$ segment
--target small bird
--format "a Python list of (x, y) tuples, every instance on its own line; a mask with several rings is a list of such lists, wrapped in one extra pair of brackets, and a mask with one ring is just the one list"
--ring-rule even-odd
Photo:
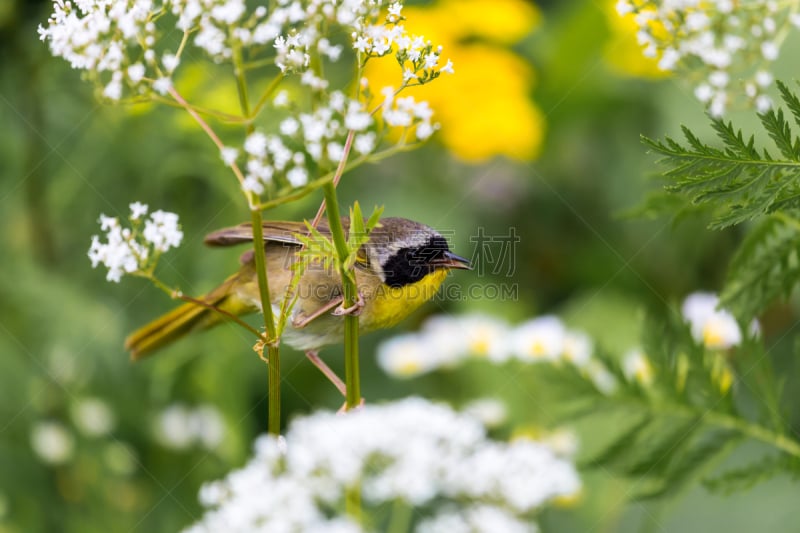
[[(403, 218), (386, 217), (381, 219), (359, 251), (354, 269), (359, 296), (358, 304), (348, 309), (343, 308), (342, 286), (339, 274), (334, 268), (310, 261), (294, 290), (297, 299), (280, 341), (302, 351), (330, 378), (332, 373), (318, 357), (318, 350), (323, 346), (342, 341), (344, 333), (344, 314), (355, 312), (359, 314), (359, 331), (364, 332), (393, 326), (435, 295), (450, 270), (471, 268), (468, 260), (451, 252), (444, 237), (429, 226)], [(141, 359), (192, 331), (206, 329), (227, 320), (226, 314), (238, 316), (260, 311), (261, 307), (253, 251), (249, 250), (240, 257), (241, 269), (208, 294), (198, 299), (202, 304), (186, 303), (132, 333), (124, 343), (135, 361)], [(298, 236), (310, 234), (304, 222), (269, 222), (263, 224), (267, 274), (272, 307), (277, 315), (294, 275), (293, 265), (301, 259), (298, 253), (304, 246)], [(251, 224), (242, 224), (211, 233), (204, 241), (210, 246), (229, 246), (253, 241)], [(318, 226), (319, 233), (330, 238), (330, 228), (323, 222)], [(349, 219), (343, 217), (342, 222), (346, 233), (349, 227)], [(340, 390), (344, 386), (332, 379)]]

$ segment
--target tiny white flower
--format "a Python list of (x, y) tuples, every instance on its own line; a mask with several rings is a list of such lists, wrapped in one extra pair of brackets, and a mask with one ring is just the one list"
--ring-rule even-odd
[(136, 63), (129, 66), (127, 70), (128, 77), (132, 82), (137, 83), (143, 79), (145, 74), (146, 70), (144, 65), (140, 63)]
[(238, 149), (231, 147), (225, 147), (220, 151), (221, 158), (226, 166), (231, 166), (235, 163), (238, 156)]
[(585, 368), (585, 371), (596, 387), (600, 392), (607, 395), (611, 395), (615, 393), (618, 387), (618, 383), (616, 378), (601, 362), (596, 359), (591, 359)]
[(171, 248), (178, 247), (183, 237), (183, 233), (180, 229), (178, 218), (176, 214), (159, 210), (152, 213), (149, 219), (145, 221), (145, 225), (142, 235), (147, 242), (153, 245), (154, 249), (160, 252), (166, 252)]
[(251, 155), (262, 158), (266, 156), (267, 140), (266, 136), (260, 132), (252, 132), (246, 139), (244, 145), (244, 151)]
[(575, 331), (567, 331), (564, 337), (563, 344), (563, 358), (578, 367), (582, 367), (586, 365), (592, 357), (593, 345), (591, 338), (584, 333)]
[(114, 413), (106, 402), (98, 398), (85, 398), (78, 401), (71, 407), (70, 414), (75, 425), (80, 431), (86, 435), (95, 437), (109, 434), (113, 430), (116, 423)]
[(742, 333), (734, 317), (726, 309), (718, 310), (719, 300), (715, 294), (711, 293), (698, 292), (689, 295), (684, 301), (682, 307), (683, 316), (690, 325), (691, 333), (695, 340), (702, 343), (709, 348), (716, 349), (727, 349), (740, 344), (742, 340)]
[(524, 323), (516, 328), (512, 334), (514, 338), (515, 355), (524, 360), (554, 360), (560, 356), (563, 351), (564, 339), (566, 331), (563, 324), (558, 318), (551, 316), (545, 316)]
[(304, 167), (296, 166), (289, 170), (286, 174), (287, 179), (293, 187), (302, 187), (308, 183), (308, 171)]
[(280, 123), (280, 131), (283, 135), (290, 136), (294, 135), (299, 129), (300, 125), (298, 121), (292, 117), (288, 117)]
[(253, 194), (259, 195), (263, 194), (265, 188), (263, 184), (259, 179), (251, 175), (245, 177), (242, 183), (242, 187), (245, 192), (255, 193)]
[(501, 426), (508, 419), (508, 411), (505, 403), (496, 398), (480, 398), (471, 401), (463, 407), (463, 412), (476, 418), (488, 428), (493, 428)]
[(435, 357), (431, 355), (417, 336), (413, 334), (408, 334), (394, 337), (380, 344), (377, 355), (378, 363), (385, 372), (396, 377), (406, 378), (415, 376), (430, 370), (430, 363), (435, 361)]
[(180, 58), (173, 54), (164, 54), (162, 57), (162, 63), (168, 73), (172, 73), (177, 67), (180, 62)]
[(702, 103), (706, 103), (710, 101), (714, 93), (714, 91), (710, 85), (705, 83), (698, 85), (695, 89), (694, 94), (697, 99)]
[(618, 0), (615, 6), (617, 12), (620, 16), (624, 16), (628, 14), (633, 12), (633, 6), (629, 0)]
[(774, 61), (778, 57), (779, 53), (779, 48), (774, 42), (770, 41), (764, 41), (761, 45), (761, 52), (764, 58), (770, 61)]
[(769, 86), (773, 82), (773, 77), (771, 73), (767, 71), (763, 70), (758, 70), (760, 71), (756, 72), (755, 79), (756, 82), (760, 87), (765, 88)]
[(629, 351), (623, 356), (622, 363), (623, 372), (626, 378), (630, 381), (636, 381), (645, 386), (651, 385), (653, 380), (653, 371), (652, 367), (644, 353), (640, 349), (636, 348)]
[(287, 90), (280, 90), (277, 94), (273, 100), (273, 105), (278, 108), (288, 107), (289, 101), (289, 96)]
[(720, 88), (725, 87), (729, 82), (729, 76), (727, 72), (723, 71), (713, 71), (709, 76), (709, 83), (713, 86)]
[(103, 91), (103, 96), (110, 99), (115, 101), (120, 99), (122, 95), (122, 84), (120, 80), (114, 79), (108, 83), (105, 87)]
[(191, 411), (183, 405), (175, 404), (164, 409), (158, 416), (155, 421), (155, 425), (154, 429), (156, 438), (163, 446), (178, 450), (189, 448), (195, 442), (195, 434), (193, 430), (191, 416)]
[(440, 68), (439, 72), (450, 74), (455, 74), (452, 61), (448, 59), (444, 67)]
[(727, 104), (728, 97), (726, 93), (722, 91), (719, 91), (713, 96), (710, 104), (709, 109), (710, 114), (714, 117), (720, 117), (724, 114)]
[(32, 449), (43, 462), (56, 465), (65, 463), (71, 460), (74, 454), (75, 444), (75, 440), (73, 435), (63, 424), (56, 422), (38, 422), (32, 428), (30, 437)]
[(375, 149), (376, 143), (376, 135), (373, 131), (362, 134), (355, 135), (353, 148), (356, 152), (363, 155), (371, 153)]
[(669, 71), (673, 70), (678, 62), (682, 58), (679, 52), (673, 48), (668, 48), (664, 50), (664, 51), (660, 60), (659, 59), (658, 68), (662, 70)]
[(416, 136), (418, 140), (422, 141), (427, 139), (434, 133), (436, 128), (428, 122), (421, 122), (416, 129)]
[(148, 205), (147, 205), (137, 201), (130, 204), (129, 205), (131, 212), (130, 218), (133, 220), (137, 220), (144, 215), (146, 215), (148, 211)]
[(172, 87), (172, 80), (168, 77), (162, 77), (153, 82), (153, 89), (160, 94), (164, 95), (169, 92)]
[(757, 97), (755, 103), (757, 112), (761, 114), (767, 113), (771, 109), (773, 104), (771, 99), (769, 96), (762, 94)]
[(336, 142), (332, 142), (327, 145), (327, 155), (328, 159), (334, 162), (337, 162), (341, 160), (344, 154), (344, 147), (340, 143)]

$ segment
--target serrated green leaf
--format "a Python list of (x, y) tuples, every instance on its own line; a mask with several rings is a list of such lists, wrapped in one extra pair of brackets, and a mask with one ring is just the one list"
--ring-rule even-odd
[(703, 433), (693, 442), (686, 446), (682, 452), (674, 454), (674, 457), (663, 471), (658, 488), (637, 493), (635, 497), (638, 500), (656, 499), (670, 496), (678, 491), (699, 474), (710, 461), (725, 451), (727, 446), (737, 441), (740, 436), (737, 432), (728, 430), (717, 430)]
[(766, 481), (780, 474), (789, 473), (797, 478), (798, 470), (796, 461), (785, 455), (768, 455), (743, 467), (729, 470), (719, 476), (703, 480), (703, 484), (709, 491), (726, 495), (751, 488), (759, 483)]
[(785, 215), (781, 218), (773, 217), (764, 221), (751, 230), (733, 258), (729, 267), (727, 279), (721, 294), (722, 305), (728, 308), (747, 323), (777, 299), (787, 298), (800, 280), (800, 222)]
[(642, 431), (650, 424), (651, 419), (646, 416), (636, 422), (620, 434), (603, 450), (597, 454), (591, 459), (581, 464), (581, 468), (591, 468), (610, 465), (626, 455), (630, 449), (631, 445), (639, 434)]
[[(759, 115), (760, 121), (777, 148), (780, 157), (774, 159), (767, 149), (755, 146), (754, 135), (746, 136), (731, 123), (716, 119), (711, 119), (711, 125), (725, 149), (720, 149), (704, 142), (686, 126), (681, 127), (685, 142), (681, 143), (667, 136), (663, 141), (642, 137), (642, 142), (652, 151), (662, 156), (658, 163), (668, 167), (663, 175), (671, 181), (666, 187), (668, 191), (683, 196), (695, 205), (709, 207), (715, 214), (709, 226), (713, 229), (720, 229), (757, 219), (781, 209), (800, 206), (800, 139), (794, 136), (782, 109), (775, 109)], [(778, 86), (783, 99), (796, 120), (800, 125), (800, 99), (779, 82)]]

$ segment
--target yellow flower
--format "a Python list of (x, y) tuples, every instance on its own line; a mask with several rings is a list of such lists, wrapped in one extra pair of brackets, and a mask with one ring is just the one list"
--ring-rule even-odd
[[(403, 13), (407, 19), (403, 24), (411, 33), (423, 35), (432, 42), (443, 46), (442, 62), (452, 59), (456, 75), (444, 74), (432, 83), (410, 89), (416, 98), (428, 101), (435, 112), (434, 118), (443, 126), (437, 137), (457, 156), (469, 162), (481, 162), (499, 154), (518, 160), (530, 160), (538, 155), (543, 138), (544, 120), (541, 112), (529, 98), (535, 80), (534, 71), (526, 61), (505, 47), (519, 40), (535, 28), (540, 18), (538, 10), (531, 4), (518, 0), (442, 0), (428, 7), (407, 7)], [(368, 62), (366, 75), (375, 93), (387, 85), (398, 85), (399, 73), (396, 61), (382, 60)]]
[(655, 79), (667, 77), (671, 73), (658, 69), (659, 57), (646, 57), (643, 53), (643, 48), (637, 41), (637, 35), (638, 27), (634, 19), (635, 13), (629, 13), (621, 17), (615, 7), (618, 0), (606, 0), (606, 13), (611, 35), (610, 39), (605, 46), (604, 57), (613, 70), (621, 74), (636, 77)]

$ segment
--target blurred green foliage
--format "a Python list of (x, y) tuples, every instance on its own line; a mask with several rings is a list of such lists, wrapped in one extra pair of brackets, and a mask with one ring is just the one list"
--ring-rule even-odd
[[(138, 200), (179, 213), (186, 236), (182, 248), (162, 258), (160, 277), (197, 295), (209, 289), (236, 267), (239, 250), (208, 250), (201, 245), (204, 233), (248, 218), (234, 180), (211, 175), (225, 171), (205, 137), (176, 110), (140, 107), (125, 109), (102, 106), (63, 61), (53, 59), (36, 37), (36, 26), (47, 18), (48, 2), (5, 0), (0, 5), (0, 290), (0, 532), (62, 531), (67, 532), (174, 531), (197, 519), (199, 485), (242, 464), (254, 436), (266, 429), (266, 368), (233, 326), (185, 339), (154, 359), (133, 366), (121, 346), (125, 334), (174, 305), (160, 292), (137, 278), (113, 286), (89, 266), (86, 254), (99, 212), (124, 217), (130, 201)], [(737, 228), (711, 233), (704, 215), (688, 213), (679, 221), (621, 217), (621, 213), (640, 203), (653, 184), (642, 178), (653, 170), (653, 160), (639, 143), (639, 134), (656, 137), (677, 132), (682, 121), (712, 137), (693, 98), (677, 83), (620, 78), (603, 60), (602, 49), (609, 37), (603, 4), (586, 0), (545, 4), (542, 26), (517, 49), (535, 66), (539, 79), (534, 98), (548, 122), (540, 159), (528, 165), (497, 159), (478, 167), (461, 163), (432, 142), (424, 148), (348, 174), (339, 189), (342, 202), (387, 206), (384, 215), (412, 218), (453, 233), (454, 250), (468, 257), (474, 250), (469, 238), (482, 226), (488, 234), (506, 235), (510, 226), (521, 236), (512, 277), (459, 273), (448, 284), (513, 283), (520, 287), (516, 300), (435, 301), (399, 327), (413, 330), (430, 313), (480, 310), (515, 321), (553, 311), (594, 337), (608, 352), (619, 353), (637, 342), (645, 314), (667, 317), (686, 293), (700, 289), (719, 290), (729, 258), (742, 236)], [(583, 500), (544, 515), (543, 531), (792, 531), (800, 518), (791, 487), (783, 477), (727, 498), (695, 486), (685, 497), (665, 503), (626, 505), (632, 484), (601, 470), (587, 474)], [(509, 403), (512, 424), (552, 426), (554, 407), (531, 369), (474, 365), (409, 381), (396, 381), (383, 374), (370, 356), (379, 339), (394, 332), (380, 332), (363, 339), (363, 395), (371, 402), (417, 394), (459, 402), (494, 394)], [(174, 403), (217, 406), (228, 428), (220, 447), (173, 450), (154, 439), (153, 427), (161, 410)], [(283, 417), (341, 405), (339, 393), (299, 354), (286, 352)], [(786, 380), (788, 397), (800, 400), (791, 330), (798, 317), (796, 302), (766, 312), (763, 322), (770, 357)], [(61, 421), (75, 436), (75, 458), (60, 467), (43, 464), (31, 449), (31, 428), (45, 420)], [(117, 424), (108, 436), (90, 437), (75, 429), (71, 408), (85, 397), (100, 397), (112, 408)], [(631, 421), (601, 413), (576, 425), (586, 454), (626, 429)], [(314, 196), (265, 214), (271, 219), (299, 219), (313, 215), (321, 197)], [(342, 373), (342, 348), (327, 349), (323, 355), (333, 369)], [(757, 454), (744, 449), (725, 461), (730, 468)], [(799, 44), (790, 40), (785, 57)]]

